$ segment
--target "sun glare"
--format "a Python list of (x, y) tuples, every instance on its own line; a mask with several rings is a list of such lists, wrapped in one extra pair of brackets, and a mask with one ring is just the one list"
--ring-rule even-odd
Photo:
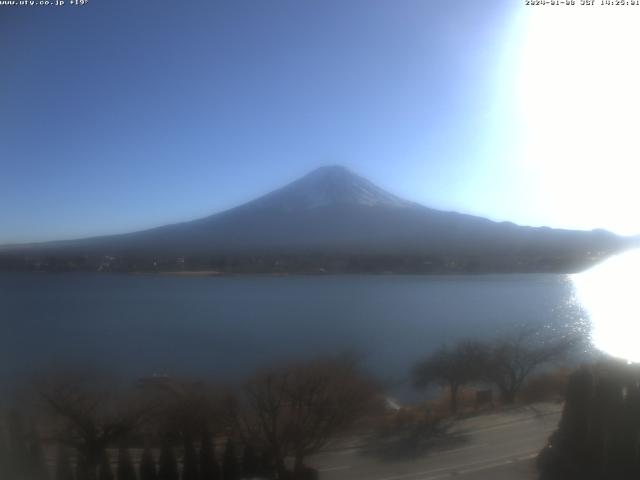
[(640, 298), (638, 294), (638, 277), (640, 273), (640, 250), (634, 250), (613, 257), (585, 272), (571, 276), (574, 287), (576, 299), (588, 315), (592, 325), (592, 342), (595, 347), (613, 356), (632, 362), (640, 362), (640, 349), (638, 342), (640, 331)]
[(572, 228), (604, 227), (623, 234), (640, 234), (640, 223), (636, 215), (636, 206), (640, 201), (640, 191), (637, 187), (640, 152), (640, 72), (637, 49), (640, 44), (640, 7), (595, 6), (584, 6), (541, 8), (530, 7), (525, 23), (524, 43), (519, 60), (518, 111), (524, 134), (522, 155), (524, 176), (541, 186), (540, 202), (558, 218), (567, 219)]

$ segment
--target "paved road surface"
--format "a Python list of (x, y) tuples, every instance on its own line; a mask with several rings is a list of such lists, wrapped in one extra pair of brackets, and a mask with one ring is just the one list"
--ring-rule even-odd
[(560, 415), (560, 406), (545, 404), (511, 410), (507, 412), (483, 415), (458, 422), (451, 430), (451, 435), (445, 439), (448, 445), (430, 446), (412, 436), (381, 444), (369, 443), (363, 446), (338, 449), (321, 453), (309, 460), (308, 464), (320, 470), (320, 480), (437, 480), (455, 477), (467, 480), (533, 480), (537, 477), (533, 460), (557, 425)]

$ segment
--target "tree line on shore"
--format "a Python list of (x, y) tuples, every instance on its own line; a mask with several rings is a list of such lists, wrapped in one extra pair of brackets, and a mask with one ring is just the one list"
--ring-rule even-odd
[[(242, 478), (272, 478), (273, 473), (268, 459), (264, 454), (260, 455), (249, 444), (243, 447), (242, 454), (238, 457), (236, 445), (231, 439), (227, 440), (221, 453), (217, 452), (210, 435), (203, 435), (199, 442), (185, 440), (182, 446), (177, 447), (168, 441), (163, 441), (160, 447), (155, 449), (146, 444), (142, 449), (119, 447), (115, 453), (105, 448), (95, 468), (88, 464), (87, 459), (80, 451), (74, 451), (64, 444), (57, 446), (52, 470), (46, 457), (40, 435), (22, 430), (22, 419), (14, 412), (10, 417), (9, 441), (0, 452), (2, 478), (14, 480), (92, 480), (238, 480)], [(134, 460), (132, 452), (137, 452), (138, 458)], [(306, 477), (314, 478), (310, 470)]]
[[(306, 465), (305, 460), (369, 415), (374, 416), (386, 413), (383, 391), (374, 379), (362, 371), (354, 354), (342, 354), (258, 371), (240, 388), (231, 389), (208, 383), (157, 376), (141, 379), (133, 386), (122, 386), (110, 376), (93, 371), (45, 375), (34, 385), (27, 423), (18, 412), (11, 413), (0, 429), (0, 478), (23, 480), (234, 480), (253, 477), (298, 480), (314, 479), (318, 473)], [(415, 364), (412, 373), (414, 383), (419, 389), (436, 384), (449, 392), (450, 414), (457, 414), (459, 391), (466, 385), (479, 382), (498, 390), (503, 403), (513, 403), (526, 381), (539, 367), (563, 359), (577, 341), (571, 337), (551, 338), (537, 330), (522, 328), (513, 334), (488, 342), (470, 340), (443, 347)]]
[[(37, 383), (30, 419), (28, 428), (18, 413), (11, 414), (0, 432), (0, 478), (19, 480), (235, 480), (242, 478), (313, 479), (318, 474), (305, 464), (305, 459), (322, 448), (338, 434), (347, 430), (360, 418), (378, 407), (380, 399), (376, 383), (359, 369), (357, 360), (352, 355), (338, 355), (258, 372), (236, 391), (205, 383), (158, 376), (141, 380), (133, 387), (121, 388), (108, 376), (84, 373), (49, 376)], [(54, 462), (45, 452), (56, 450)]]
[(306, 274), (329, 273), (382, 273), (433, 274), (537, 272), (558, 272), (563, 273), (583, 270), (606, 256), (607, 252), (590, 253), (576, 253), (559, 256), (541, 252), (525, 254), (514, 253), (478, 254), (465, 254), (417, 253), (413, 254), (355, 253), (291, 253), (287, 254), (269, 253), (201, 255), (180, 253), (172, 255), (144, 252), (101, 255), (97, 253), (80, 254), (62, 251), (45, 251), (40, 253), (29, 251), (18, 253), (0, 252), (0, 271), (93, 272), (142, 272), (146, 273), (196, 271), (213, 271), (229, 274), (268, 273)]
[(495, 387), (498, 390), (502, 404), (513, 404), (529, 377), (541, 367), (563, 361), (571, 351), (585, 339), (580, 334), (560, 335), (556, 332), (547, 332), (543, 329), (526, 326), (521, 326), (510, 333), (488, 342), (477, 340), (462, 340), (452, 346), (444, 346), (415, 364), (411, 374), (415, 387), (422, 388), (437, 385), (449, 389), (450, 412), (455, 415), (458, 411), (458, 399), (461, 388), (469, 384), (483, 384), (491, 388)]

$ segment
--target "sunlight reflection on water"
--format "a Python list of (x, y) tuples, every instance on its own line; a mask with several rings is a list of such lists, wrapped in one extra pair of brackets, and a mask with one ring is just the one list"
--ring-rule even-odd
[(632, 362), (640, 362), (640, 340), (639, 336), (640, 306), (640, 292), (637, 287), (640, 273), (640, 249), (619, 254), (584, 272), (570, 276), (574, 287), (576, 299), (588, 315), (592, 326), (591, 339), (594, 346), (608, 354)]

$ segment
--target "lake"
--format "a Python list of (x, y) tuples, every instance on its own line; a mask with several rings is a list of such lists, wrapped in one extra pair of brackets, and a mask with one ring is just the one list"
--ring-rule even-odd
[(190, 277), (71, 273), (65, 274), (0, 273), (0, 375), (4, 381), (71, 362), (105, 367), (137, 378), (153, 374), (190, 375), (209, 378), (239, 379), (257, 368), (278, 362), (351, 348), (362, 354), (367, 368), (392, 385), (403, 383), (413, 362), (444, 343), (463, 338), (490, 338), (521, 322), (562, 326), (580, 323), (581, 311), (574, 303), (572, 286), (567, 276), (550, 274), (451, 276), (254, 276)]

